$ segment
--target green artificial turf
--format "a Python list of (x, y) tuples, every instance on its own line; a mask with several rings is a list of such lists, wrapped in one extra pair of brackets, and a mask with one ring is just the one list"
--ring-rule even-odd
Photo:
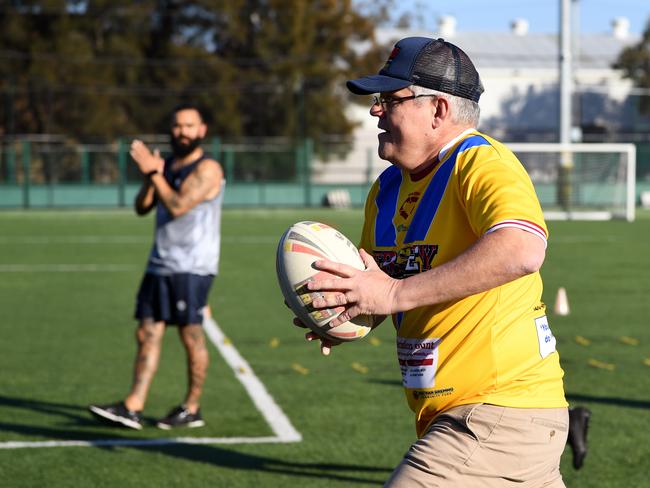
[[(221, 270), (209, 299), (217, 323), (304, 439), (298, 443), (0, 448), (0, 478), (2, 486), (185, 487), (314, 487), (381, 486), (414, 438), (413, 416), (406, 406), (393, 347), (394, 332), (387, 322), (364, 340), (336, 348), (330, 357), (321, 357), (317, 345), (305, 342), (284, 304), (275, 278), (275, 248), (283, 230), (298, 220), (318, 220), (334, 225), (354, 241), (359, 238), (361, 211), (301, 210), (228, 210), (224, 212)], [(160, 365), (145, 412), (146, 428), (139, 432), (98, 425), (86, 410), (88, 403), (120, 400), (128, 391), (135, 349), (133, 312), (134, 298), (151, 242), (153, 221), (125, 211), (0, 212), (0, 308), (2, 312), (0, 350), (0, 447), (9, 442), (168, 438), (174, 436), (229, 438), (273, 437), (272, 430), (215, 347), (210, 346), (211, 363), (203, 400), (204, 428), (170, 433), (156, 429), (151, 422), (182, 400), (186, 387), (184, 355), (174, 329), (167, 331)], [(568, 448), (561, 464), (567, 487), (612, 487), (645, 486), (650, 455), (650, 285), (650, 215), (641, 213), (636, 222), (551, 222), (547, 258), (542, 270), (550, 324), (557, 339), (570, 403), (590, 407), (589, 453), (582, 470), (574, 472)], [(554, 316), (553, 307), (558, 287), (567, 289), (570, 315)]]

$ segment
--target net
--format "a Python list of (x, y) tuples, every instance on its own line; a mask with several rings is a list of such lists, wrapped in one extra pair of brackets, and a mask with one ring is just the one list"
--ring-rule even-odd
[(635, 176), (636, 154), (634, 144), (573, 144), (565, 145), (554, 143), (511, 143), (506, 144), (517, 156), (527, 170), (533, 182), (547, 220), (606, 220), (617, 218), (633, 221), (635, 217)]

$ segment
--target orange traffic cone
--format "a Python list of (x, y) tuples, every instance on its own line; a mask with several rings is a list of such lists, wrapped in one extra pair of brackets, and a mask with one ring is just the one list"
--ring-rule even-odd
[(567, 294), (564, 287), (560, 287), (557, 292), (556, 301), (555, 300), (554, 314), (564, 316), (569, 315), (570, 311)]

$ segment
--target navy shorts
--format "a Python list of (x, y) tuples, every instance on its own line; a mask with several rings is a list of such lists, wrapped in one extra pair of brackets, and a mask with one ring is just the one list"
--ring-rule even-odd
[(206, 305), (208, 295), (214, 276), (212, 275), (205, 276), (186, 273), (182, 273), (165, 276), (146, 273), (143, 278), (137, 295), (135, 316), (137, 320), (150, 319), (176, 325), (203, 324), (203, 309)]

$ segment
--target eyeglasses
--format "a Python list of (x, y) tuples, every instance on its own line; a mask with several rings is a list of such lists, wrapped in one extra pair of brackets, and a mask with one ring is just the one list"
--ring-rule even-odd
[(422, 97), (435, 97), (438, 95), (428, 94), (422, 94), (420, 95), (414, 95), (402, 97), (393, 97), (373, 96), (373, 106), (379, 105), (384, 112), (389, 110), (393, 106), (406, 101)]

